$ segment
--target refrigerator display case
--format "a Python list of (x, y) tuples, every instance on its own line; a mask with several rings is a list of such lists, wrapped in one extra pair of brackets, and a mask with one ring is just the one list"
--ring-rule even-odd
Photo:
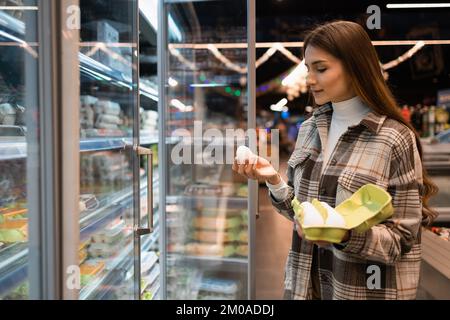
[[(196, 162), (177, 165), (172, 160), (171, 153), (185, 143), (190, 148), (195, 146), (175, 133), (181, 130), (194, 135), (197, 121), (203, 124), (202, 134), (208, 129), (223, 133), (228, 129), (247, 129), (254, 126), (254, 70), (246, 67), (254, 63), (254, 39), (248, 37), (249, 16), (254, 16), (254, 2), (242, 0), (225, 1), (93, 0), (63, 0), (59, 1), (3, 0), (0, 12), (0, 149), (0, 299), (214, 299), (251, 299), (253, 290), (252, 242), (257, 185), (234, 174), (229, 163), (196, 163), (202, 153), (191, 153)], [(215, 152), (233, 153), (237, 145), (247, 143), (244, 137), (215, 139), (201, 135), (199, 142), (203, 151), (215, 146)], [(213, 48), (214, 44), (228, 44), (240, 42), (239, 48)], [(239, 68), (230, 68), (223, 58), (231, 60)], [(187, 44), (199, 44), (204, 48), (182, 47)]]
[(249, 11), (245, 0), (226, 1), (166, 1), (159, 16), (163, 18), (161, 22), (160, 75), (162, 92), (160, 98), (160, 112), (163, 116), (161, 136), (165, 167), (160, 169), (164, 179), (163, 193), (161, 200), (165, 218), (164, 237), (165, 289), (166, 299), (246, 299), (252, 297), (252, 262), (250, 250), (252, 224), (256, 214), (249, 214), (249, 204), (257, 199), (250, 196), (248, 181), (241, 178), (233, 172), (231, 166), (237, 145), (249, 144), (245, 134), (240, 135), (235, 129), (241, 129), (242, 133), (250, 127), (252, 109), (249, 73), (249, 56), (248, 17)]
[[(40, 217), (38, 197), (39, 188), (40, 144), (39, 138), (34, 135), (39, 129), (39, 106), (37, 102), (39, 98), (37, 81), (39, 45), (36, 30), (37, 15), (35, 10), (21, 9), (22, 1), (0, 1), (3, 7), (0, 11), (0, 299), (27, 299), (30, 295), (30, 262), (33, 252), (40, 252), (39, 245), (30, 240), (30, 231), (39, 221)], [(33, 1), (28, 2), (37, 9), (37, 4)]]

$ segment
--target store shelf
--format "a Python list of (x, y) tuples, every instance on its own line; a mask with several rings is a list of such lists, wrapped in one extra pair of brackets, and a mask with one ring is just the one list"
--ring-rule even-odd
[(206, 196), (184, 195), (182, 196), (167, 196), (167, 204), (177, 204), (192, 205), (198, 203), (202, 203), (206, 207), (211, 208), (216, 208), (218, 202), (222, 202), (222, 204), (226, 204), (226, 208), (231, 209), (242, 209), (247, 208), (248, 198), (246, 197), (240, 197), (210, 196)]
[[(80, 152), (87, 152), (111, 150), (118, 149), (122, 149), (133, 144), (133, 139), (129, 138), (89, 138), (80, 140)], [(24, 138), (11, 142), (0, 140), (0, 161), (19, 159), (27, 157), (27, 145)], [(158, 137), (147, 136), (141, 137), (140, 141), (141, 145), (150, 145), (158, 143)]]
[(82, 300), (86, 300), (90, 298), (94, 294), (100, 294), (99, 290), (100, 285), (104, 284), (109, 277), (112, 271), (119, 268), (120, 265), (124, 263), (127, 259), (134, 260), (132, 256), (134, 244), (132, 240), (123, 250), (118, 256), (114, 258), (113, 262), (108, 265), (106, 273), (105, 271), (102, 276), (97, 278), (94, 282), (90, 283), (82, 288), (80, 292), (79, 298)]
[[(27, 243), (16, 243), (0, 251), (2, 256), (2, 260), (0, 263), (0, 298), (1, 298), (8, 294), (19, 285), (26, 280), (28, 272), (27, 269), (27, 264), (28, 250)], [(10, 257), (3, 258), (8, 255)]]
[(152, 269), (151, 273), (148, 276), (144, 277), (143, 276), (143, 281), (144, 285), (141, 288), (141, 295), (145, 292), (148, 287), (154, 284), (155, 280), (156, 282), (157, 280), (160, 275), (160, 269), (159, 264), (155, 264)]
[(5, 141), (5, 138), (0, 139), (0, 161), (13, 160), (24, 158), (26, 158), (27, 154), (27, 150), (24, 136), (20, 138), (15, 138), (14, 140), (16, 141)]
[(248, 258), (229, 258), (225, 257), (209, 256), (198, 256), (186, 255), (174, 253), (169, 253), (170, 256), (172, 256), (177, 259), (181, 259), (186, 260), (192, 262), (203, 263), (224, 264), (234, 264), (247, 265), (248, 263)]
[[(133, 255), (134, 244), (132, 240), (118, 256), (114, 258), (113, 262), (109, 264), (105, 273), (94, 282), (83, 288), (80, 292), (79, 298), (82, 300), (87, 300), (93, 295), (100, 295), (103, 293), (100, 291), (107, 291), (100, 288), (102, 284), (103, 285), (111, 282), (109, 278), (110, 278), (113, 271), (122, 268), (126, 269), (126, 263), (133, 262), (135, 258), (129, 258)], [(159, 223), (155, 229), (154, 233), (143, 242), (142, 247), (150, 247), (158, 239), (159, 233)]]
[[(129, 205), (132, 204), (132, 199), (133, 194), (132, 190), (127, 192), (121, 192), (113, 196), (112, 197), (114, 202), (107, 206), (98, 209), (93, 211), (87, 215), (80, 219), (80, 225), (86, 225), (80, 229), (80, 241), (84, 241), (92, 234), (122, 214), (124, 209)], [(147, 187), (147, 183), (146, 179), (143, 179), (140, 184), (141, 184), (141, 193), (145, 193)], [(153, 187), (156, 188), (159, 183), (159, 178), (156, 174), (153, 178)]]
[(437, 218), (436, 218), (434, 222), (437, 223), (450, 223), (450, 208), (448, 207), (436, 207), (438, 208), (434, 208), (438, 211), (439, 214)]
[[(120, 71), (111, 68), (95, 60), (80, 52), (78, 56), (80, 64), (80, 72), (92, 77), (94, 80), (104, 80), (110, 83), (130, 89), (133, 87), (132, 79)], [(25, 38), (25, 26), (23, 22), (4, 12), (0, 12), (0, 24), (3, 28), (1, 36), (6, 37), (10, 41), (23, 45)], [(144, 84), (140, 86), (140, 94), (153, 100), (158, 102), (158, 94), (157, 90), (148, 85)], [(7, 28), (16, 35), (6, 32)]]
[[(27, 263), (26, 259), (28, 252), (28, 243), (16, 243), (0, 251), (3, 257), (8, 255), (10, 256), (0, 262), (0, 282), (2, 285), (0, 288), (0, 297), (8, 293), (26, 279), (27, 275)], [(123, 203), (120, 205), (113, 205), (113, 208), (109, 207), (108, 209), (108, 213), (103, 215), (91, 225), (87, 226), (81, 230), (80, 239), (82, 241), (88, 238), (93, 233), (121, 214), (123, 205)], [(154, 223), (155, 227), (155, 230), (149, 240), (142, 245), (149, 247), (158, 240), (159, 232), (159, 215), (156, 210)], [(117, 201), (131, 202), (132, 193), (128, 193), (117, 198)], [(91, 219), (108, 208), (102, 208), (93, 212), (89, 216), (85, 217), (83, 221)], [(142, 187), (141, 190), (146, 192), (146, 179), (141, 182)], [(154, 179), (154, 186), (156, 186), (159, 180), (157, 176)]]

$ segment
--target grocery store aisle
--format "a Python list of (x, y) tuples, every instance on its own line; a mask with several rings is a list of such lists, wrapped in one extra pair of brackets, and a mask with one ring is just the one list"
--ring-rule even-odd
[[(266, 185), (260, 185), (259, 194), (260, 207), (259, 208), (260, 216), (256, 223), (256, 299), (282, 299), (283, 295), (284, 267), (291, 241), (292, 229), (292, 223), (278, 213), (272, 206), (268, 197), (268, 191)], [(286, 171), (287, 159), (281, 159), (280, 164), (280, 173), (287, 182), (285, 173)]]

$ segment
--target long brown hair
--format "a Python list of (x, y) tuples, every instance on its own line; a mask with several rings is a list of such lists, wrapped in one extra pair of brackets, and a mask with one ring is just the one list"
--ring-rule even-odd
[[(332, 55), (338, 59), (343, 63), (344, 68), (351, 78), (355, 92), (370, 108), (379, 114), (385, 115), (405, 125), (414, 132), (416, 139), (417, 146), (421, 159), (423, 154), (422, 147), (419, 136), (413, 126), (404, 119), (396, 102), (392, 93), (384, 79), (377, 53), (367, 33), (359, 24), (348, 21), (334, 21), (317, 27), (308, 34), (304, 41), (303, 52), (305, 52), (308, 45), (321, 49)], [(424, 166), (422, 166), (423, 170), (422, 211), (422, 221), (424, 225), (430, 225), (437, 216), (437, 212), (428, 205), (428, 199), (438, 192), (438, 188), (430, 179)]]

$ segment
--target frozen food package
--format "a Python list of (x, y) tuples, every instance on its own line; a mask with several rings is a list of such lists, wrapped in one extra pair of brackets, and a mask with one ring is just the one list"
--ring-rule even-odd
[(93, 235), (93, 241), (96, 243), (104, 243), (109, 244), (116, 243), (120, 240), (124, 238), (124, 233), (123, 233), (125, 226), (124, 220), (118, 219), (108, 225), (102, 230)]
[(105, 100), (98, 100), (95, 105), (94, 109), (96, 114), (104, 114), (115, 115), (119, 115), (121, 111), (120, 104)]
[(95, 126), (101, 128), (99, 125), (100, 124), (108, 124), (121, 125), (123, 122), (123, 120), (117, 115), (104, 114), (100, 114), (97, 118), (95, 124)]
[(93, 96), (86, 95), (82, 95), (81, 97), (80, 95), (80, 104), (83, 106), (90, 105), (88, 106), (93, 106), (97, 103), (99, 99)]
[(91, 243), (88, 249), (89, 255), (93, 258), (109, 258), (114, 256), (118, 254), (123, 248), (125, 244), (125, 242), (124, 241), (120, 241), (115, 244), (101, 243)]
[(5, 104), (0, 104), (0, 125), (14, 125), (15, 123), (16, 115), (16, 111), (14, 107), (12, 105), (8, 103), (3, 103)]
[(213, 292), (225, 294), (234, 294), (238, 291), (239, 287), (238, 282), (237, 280), (226, 279), (216, 278), (203, 278), (200, 285), (200, 290), (203, 291)]
[(15, 104), (14, 108), (15, 108), (16, 115), (15, 124), (19, 126), (25, 126), (26, 124), (26, 118), (25, 120), (26, 111), (25, 107), (22, 106), (18, 104)]
[(116, 124), (105, 123), (101, 122), (103, 123), (96, 123), (96, 128), (103, 129), (118, 129), (118, 125)]
[(241, 217), (221, 217), (201, 216), (194, 218), (193, 223), (194, 227), (201, 229), (207, 229), (224, 230), (240, 226), (241, 222)]
[(119, 32), (109, 23), (105, 20), (100, 20), (102, 21), (97, 21), (97, 41), (109, 43), (118, 43), (119, 41)]
[(83, 286), (84, 286), (101, 274), (102, 272), (105, 268), (105, 263), (101, 261), (95, 260), (87, 260), (82, 264), (80, 266), (80, 271), (81, 276), (80, 278), (82, 287)]
[(94, 127), (94, 111), (90, 105), (82, 105), (80, 111), (80, 125), (82, 129), (89, 129)]
[(226, 231), (222, 230), (218, 230), (216, 231), (194, 231), (193, 236), (194, 239), (200, 242), (211, 243), (218, 243), (233, 242), (238, 240), (239, 238), (239, 232), (236, 232), (232, 230)]
[(0, 225), (0, 241), (7, 243), (18, 242), (23, 242), (27, 240), (28, 236), (28, 219), (24, 218), (22, 219), (4, 220)]

